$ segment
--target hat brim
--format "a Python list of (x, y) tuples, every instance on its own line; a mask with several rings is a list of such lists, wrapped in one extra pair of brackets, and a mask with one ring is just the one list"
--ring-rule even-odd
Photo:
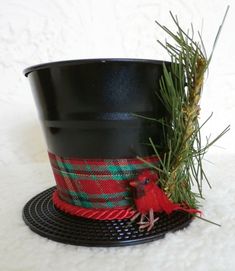
[(118, 220), (97, 220), (74, 216), (65, 213), (55, 207), (52, 201), (52, 194), (56, 188), (55, 186), (40, 193), (27, 202), (23, 210), (23, 218), (25, 222), (30, 228), (33, 231), (42, 236), (55, 241), (68, 244), (82, 246), (110, 247), (113, 246), (123, 246), (139, 244), (148, 242), (163, 238), (167, 232), (171, 232), (182, 229), (189, 225), (192, 220), (192, 215), (181, 211), (176, 211), (169, 215), (162, 213), (157, 215), (159, 219), (153, 228), (149, 231), (139, 231), (139, 225), (136, 223), (130, 223), (130, 219)]

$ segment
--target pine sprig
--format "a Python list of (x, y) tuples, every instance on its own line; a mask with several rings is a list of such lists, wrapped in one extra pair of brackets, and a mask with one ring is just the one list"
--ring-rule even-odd
[[(211, 186), (202, 165), (203, 158), (209, 147), (212, 145), (228, 131), (230, 127), (226, 127), (217, 137), (210, 141), (208, 140), (205, 146), (202, 146), (201, 137), (201, 129), (211, 116), (201, 125), (199, 124), (198, 117), (200, 113), (200, 102), (203, 86), (205, 73), (209, 66), (213, 53), (214, 49), (226, 17), (229, 7), (228, 7), (218, 31), (213, 47), (212, 52), (208, 59), (202, 37), (199, 32), (199, 41), (194, 41), (194, 30), (191, 24), (191, 35), (188, 31), (184, 31), (180, 25), (177, 17), (170, 12), (170, 15), (177, 29), (176, 34), (158, 22), (156, 22), (168, 35), (175, 43), (158, 41), (168, 53), (171, 59), (171, 63), (163, 66), (163, 75), (160, 80), (160, 93), (157, 93), (158, 97), (162, 102), (168, 112), (168, 116), (165, 120), (160, 120), (164, 129), (166, 149), (160, 154), (151, 137), (149, 140), (155, 153), (158, 157), (160, 161), (158, 168), (161, 186), (173, 202), (184, 203), (193, 208), (198, 208), (198, 198), (203, 198), (203, 180), (206, 180), (207, 184)], [(196, 183), (198, 192), (192, 192), (192, 186)]]

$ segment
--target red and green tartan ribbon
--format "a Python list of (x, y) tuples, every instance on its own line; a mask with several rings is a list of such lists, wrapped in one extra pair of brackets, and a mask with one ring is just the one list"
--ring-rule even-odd
[(97, 211), (105, 211), (107, 218), (108, 214), (108, 211), (121, 210), (129, 210), (133, 204), (133, 201), (129, 189), (129, 183), (136, 178), (141, 171), (149, 168), (148, 162), (155, 165), (159, 162), (156, 156), (141, 157), (147, 162), (144, 162), (137, 158), (119, 159), (95, 159), (69, 158), (61, 157), (48, 151), (50, 161), (53, 171), (57, 186), (57, 189), (53, 196), (53, 200), (56, 206), (64, 211), (73, 212), (73, 214), (81, 215), (82, 211), (86, 211), (90, 210)]

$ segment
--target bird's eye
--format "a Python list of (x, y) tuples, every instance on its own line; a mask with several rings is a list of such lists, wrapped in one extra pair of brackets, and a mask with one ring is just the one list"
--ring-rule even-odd
[(146, 179), (144, 182), (144, 184), (148, 184), (150, 181), (150, 179)]

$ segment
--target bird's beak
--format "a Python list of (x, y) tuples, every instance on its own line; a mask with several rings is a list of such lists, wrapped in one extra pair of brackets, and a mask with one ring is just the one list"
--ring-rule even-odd
[(130, 186), (135, 187), (137, 187), (137, 185), (136, 181), (132, 181), (128, 184), (130, 184)]

